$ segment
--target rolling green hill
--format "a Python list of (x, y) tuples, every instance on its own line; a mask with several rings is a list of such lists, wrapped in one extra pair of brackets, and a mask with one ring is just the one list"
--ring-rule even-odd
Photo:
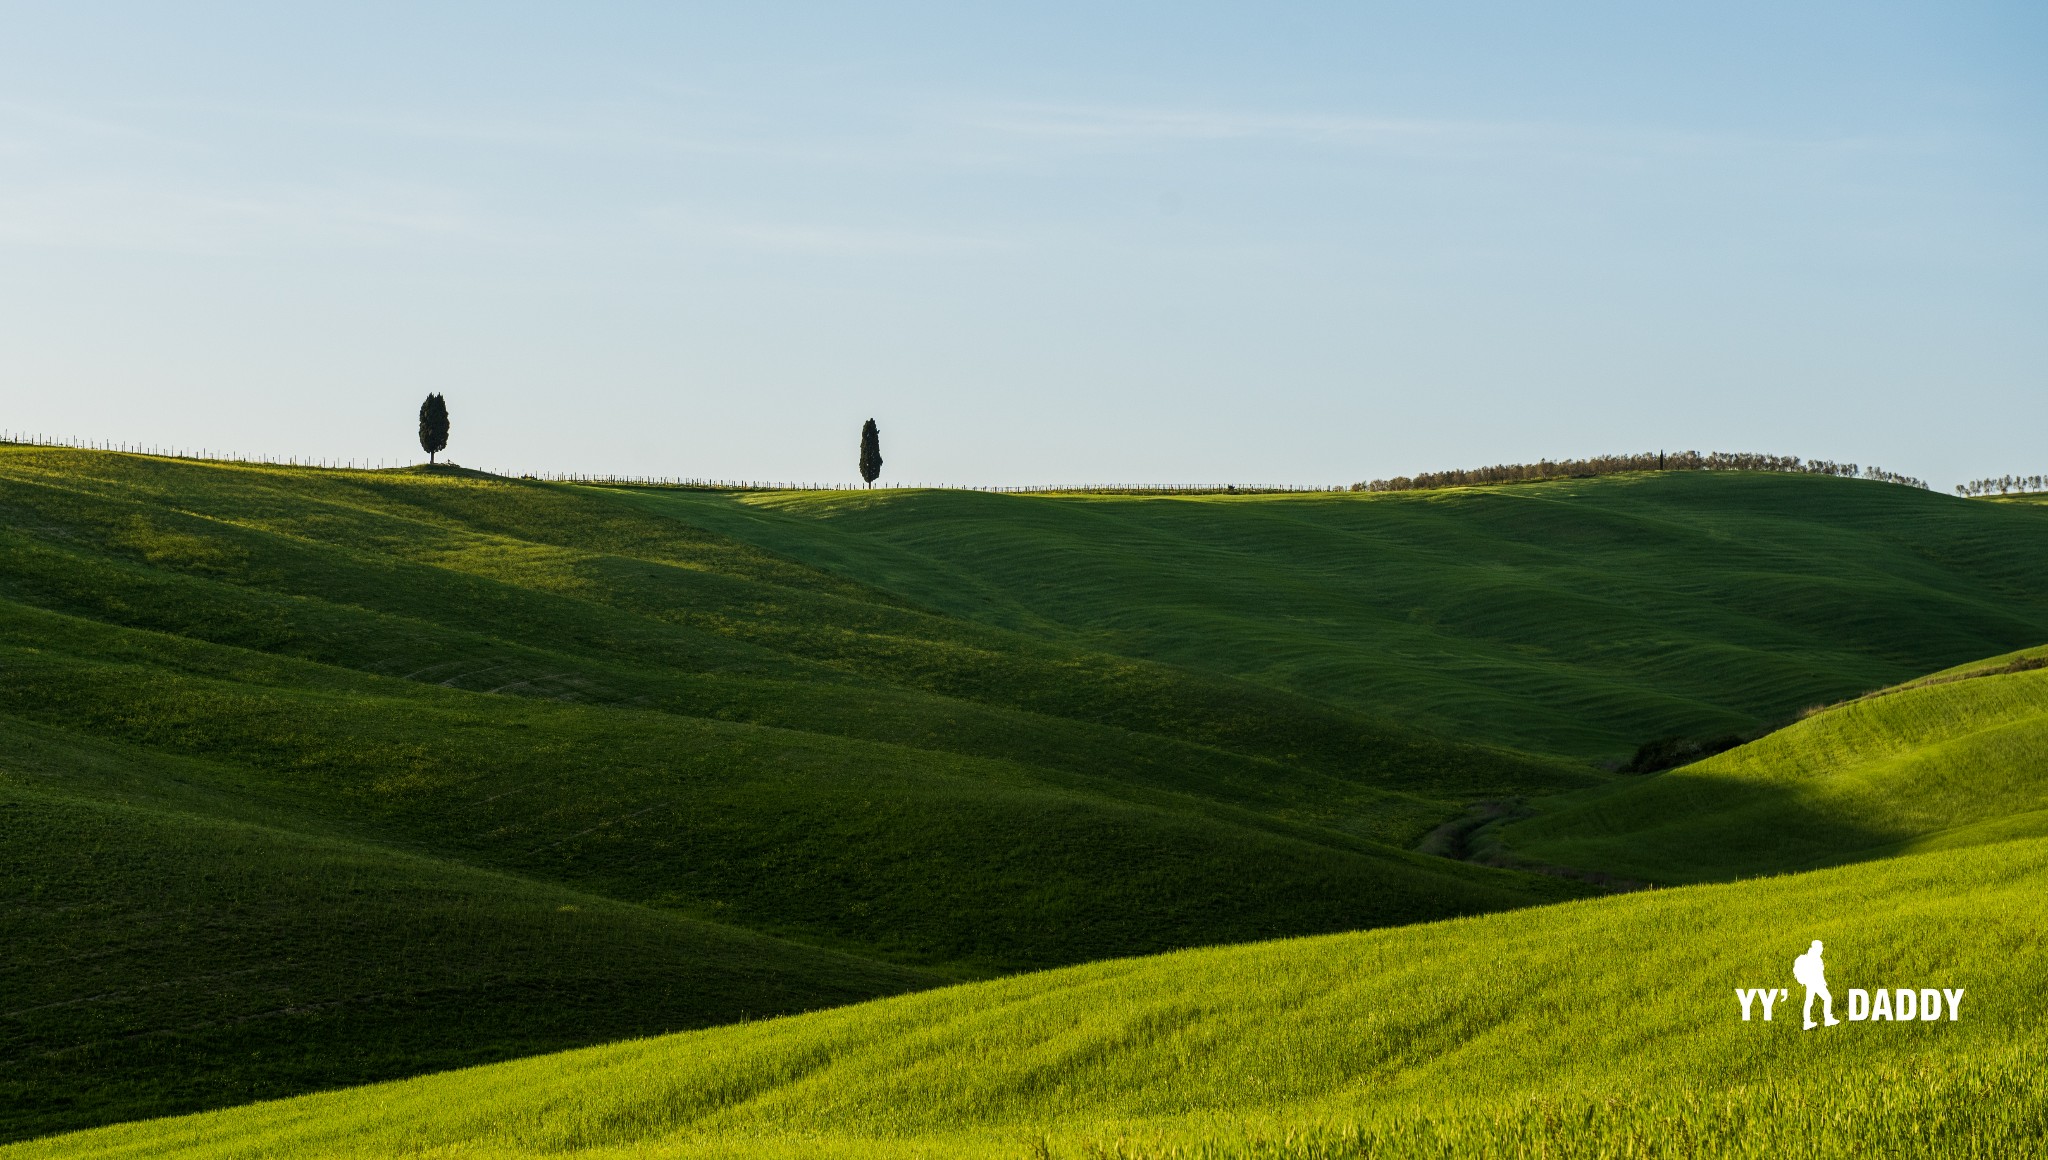
[(1536, 793), (1598, 780), (1563, 763), (1448, 741), (1294, 694), (953, 620), (621, 502), (615, 493), (462, 476), (318, 472), (8, 449), (0, 464), (0, 830), (6, 837), (0, 1132), (13, 1136), (836, 1003), (957, 978), (1173, 947), (1407, 922), (1569, 897), (1570, 884), (1431, 859), (1401, 848), (1464, 798), (1506, 783)]
[(223, 792), (226, 770), (2, 719), (0, 743), (9, 755), (0, 782), (0, 1077), (0, 1120), (13, 1134), (289, 1094), (377, 1076), (393, 1076), (758, 1015), (814, 1008), (936, 984), (935, 976), (337, 834), (309, 817)]
[(2038, 508), (1968, 503), (1857, 481), (1762, 477), (1604, 480), (1429, 495), (1158, 499), (923, 493), (757, 495), (576, 487), (462, 473), (321, 471), (0, 446), (0, 995), (0, 1139), (922, 990), (943, 982), (1203, 945), (1422, 922), (1575, 898), (1585, 886), (1412, 853), (1421, 836), (1477, 801), (1598, 791), (1614, 779), (1585, 762), (1660, 733), (1746, 724), (2046, 636)]
[[(8, 1160), (72, 1157), (640, 1156), (653, 1157), (1324, 1157), (1537, 1155), (1806, 1157), (1875, 1155), (2025, 1157), (2048, 1153), (2048, 1000), (2037, 983), (2048, 970), (2048, 839), (2029, 839), (1742, 883), (1673, 889), (1396, 929), (1121, 960), (950, 988), (774, 1021), (695, 1032), (16, 1146)], [(1820, 937), (1841, 1015), (1851, 988), (1960, 988), (1955, 1021), (1864, 1021), (1804, 1032), (1790, 960)], [(1787, 987), (1770, 1020), (1742, 1021), (1737, 987)]]
[(1026, 497), (955, 492), (785, 494), (643, 493), (638, 502), (953, 614), (1117, 652), (1250, 679), (1463, 737), (1581, 758), (1618, 759), (1660, 735), (1710, 736), (1774, 725), (1798, 711), (1964, 661), (2048, 639), (2048, 507), (1963, 500), (1882, 483), (1803, 475), (1673, 472), (1522, 485), (1389, 494)]
[(1564, 801), (1543, 816), (1502, 828), (1498, 842), (1510, 855), (1657, 882), (1704, 881), (1834, 864), (1899, 853), (2048, 833), (2048, 649), (2037, 648), (1960, 666), (1828, 709), (1750, 744), (1654, 777), (1626, 781)]

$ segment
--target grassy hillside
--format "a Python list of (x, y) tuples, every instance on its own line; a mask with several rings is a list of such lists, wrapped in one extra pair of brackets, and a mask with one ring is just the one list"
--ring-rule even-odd
[[(1442, 740), (1386, 720), (1255, 685), (1025, 636), (934, 613), (665, 515), (649, 515), (625, 493), (444, 474), (359, 473), (198, 465), (84, 452), (0, 451), (0, 514), (7, 515), (8, 595), (27, 604), (119, 625), (447, 686), (769, 724), (1100, 772), (1102, 748), (1119, 744), (1092, 724), (1145, 736), (1123, 740), (1117, 775), (1206, 791), (1233, 780), (1265, 802), (1285, 791), (1325, 821), (1346, 816), (1329, 803), (1349, 793), (1373, 804), (1388, 790), (1454, 797), (1507, 781), (1539, 789), (1584, 784), (1588, 777), (1566, 767)], [(1193, 766), (1189, 776), (1122, 766)], [(1208, 760), (1188, 744), (1238, 756)]]
[(1570, 896), (1570, 885), (1431, 859), (1400, 848), (1467, 797), (1506, 784), (1534, 793), (1598, 780), (1564, 764), (1451, 742), (1277, 690), (1048, 642), (948, 618), (622, 502), (611, 492), (463, 477), (211, 466), (114, 455), (0, 449), (0, 805), (9, 895), (0, 917), (10, 1000), (0, 1018), (0, 1134), (25, 1134), (863, 998), (960, 977), (1190, 945), (1417, 921)]
[[(714, 1029), (29, 1144), (3, 1153), (11, 1160), (66, 1157), (520, 1156), (831, 1157), (1558, 1155), (1787, 1157), (1877, 1155), (2036, 1157), (2048, 1149), (2048, 1053), (2044, 1053), (2048, 840), (2032, 839), (1735, 884), (1675, 889), (1397, 929), (1122, 960), (945, 989), (775, 1021)], [(1790, 960), (1820, 937), (1841, 1013), (1850, 987), (1961, 987), (1957, 1021), (1859, 1022), (1802, 1032)], [(1735, 988), (1784, 985), (1793, 995), (1770, 1020), (1741, 1021)]]
[(1828, 709), (1757, 741), (1677, 770), (1581, 795), (1540, 817), (1505, 827), (1498, 840), (1511, 855), (1660, 882), (1701, 881), (1819, 866), (1904, 852), (2048, 833), (2048, 650), (2038, 648), (1967, 664)]
[[(1183, 947), (1418, 922), (1567, 899), (1584, 887), (1411, 853), (1420, 836), (1477, 800), (1589, 791), (1611, 779), (1570, 758), (1668, 729), (1741, 721), (2038, 638), (2034, 508), (1964, 504), (1846, 481), (1624, 480), (1445, 495), (1182, 501), (914, 493), (768, 497), (570, 487), (444, 471), (373, 473), (207, 464), (71, 451), (0, 447), (0, 830), (6, 833), (0, 1139), (843, 1002), (960, 979)], [(1766, 619), (1738, 597), (1745, 581), (1772, 595)]]
[(303, 815), (224, 794), (221, 770), (0, 718), (0, 744), (9, 753), (0, 795), (0, 1124), (11, 1135), (266, 1097), (620, 1038), (852, 1001), (937, 983), (931, 975), (333, 834)]
[(1538, 484), (1377, 495), (1027, 497), (953, 492), (783, 494), (646, 493), (643, 504), (966, 618), (1262, 682), (1467, 738), (1586, 758), (1617, 759), (1660, 735), (1710, 736), (1776, 724), (1795, 712), (1960, 662), (2048, 639), (2048, 507), (1962, 500), (1895, 485), (1817, 476), (1679, 472)]

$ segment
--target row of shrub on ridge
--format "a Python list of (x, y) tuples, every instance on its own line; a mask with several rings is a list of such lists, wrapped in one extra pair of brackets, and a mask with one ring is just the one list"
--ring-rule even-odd
[(1604, 455), (1581, 459), (1543, 460), (1533, 464), (1499, 464), (1487, 467), (1458, 469), (1353, 483), (1352, 491), (1381, 492), (1592, 477), (1642, 471), (1757, 471), (1867, 478), (1926, 489), (1926, 481), (1876, 467), (1861, 467), (1852, 463), (1755, 453), (1686, 451)]

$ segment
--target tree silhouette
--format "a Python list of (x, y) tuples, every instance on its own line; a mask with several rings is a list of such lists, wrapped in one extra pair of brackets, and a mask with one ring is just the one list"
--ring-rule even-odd
[(434, 462), (434, 455), (447, 446), (449, 430), (449, 418), (443, 397), (438, 393), (430, 393), (422, 403), (419, 413), (419, 438), (421, 446), (430, 454), (430, 465)]
[(879, 476), (883, 463), (879, 445), (878, 428), (873, 418), (869, 418), (865, 423), (862, 430), (859, 466), (860, 474), (870, 487)]

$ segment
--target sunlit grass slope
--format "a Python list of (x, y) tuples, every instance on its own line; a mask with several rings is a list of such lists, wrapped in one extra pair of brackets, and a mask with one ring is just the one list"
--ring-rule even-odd
[(2048, 833), (2048, 667), (2036, 668), (2048, 650), (2035, 649), (1968, 664), (1828, 709), (1749, 744), (1677, 770), (1596, 790), (1543, 816), (1504, 828), (1499, 841), (1513, 855), (1652, 881), (1699, 881), (1819, 866), (1910, 851)]
[[(934, 991), (774, 1021), (697, 1032), (30, 1144), (6, 1153), (14, 1158), (460, 1155), (809, 1156), (1670, 1156), (2039, 1155), (2048, 1144), (2048, 1051), (2042, 1048), (2048, 971), (2048, 839), (2031, 839), (1740, 883), (1681, 888), (1412, 927), (1121, 960)], [(1962, 988), (1957, 1022), (1854, 1022), (1802, 1032), (1790, 960), (1822, 938), (1839, 1014), (1849, 987)], [(1788, 988), (1771, 1021), (1741, 1021), (1736, 987)]]
[(1526, 905), (1576, 893), (1567, 883), (1424, 858), (1403, 848), (1471, 796), (1585, 786), (1599, 775), (1555, 761), (1462, 744), (1299, 695), (953, 619), (593, 490), (442, 473), (376, 474), (206, 465), (113, 455), (0, 448), (0, 825), (7, 835), (0, 915), (0, 1136), (13, 1136), (863, 998), (954, 978), (1195, 945), (1391, 924)]
[(1280, 691), (931, 614), (884, 594), (641, 506), (625, 493), (453, 475), (326, 472), (187, 464), (127, 456), (0, 449), (0, 513), (7, 517), (8, 594), (22, 603), (129, 627), (459, 688), (743, 721), (1010, 759), (1249, 803), (1370, 830), (1393, 792), (1452, 799), (1506, 783), (1541, 791), (1587, 783), (1581, 771), (1440, 739), (1390, 721)]
[(2048, 507), (1968, 501), (1895, 485), (1818, 476), (1680, 472), (1415, 493), (1176, 497), (993, 495), (947, 492), (716, 495), (650, 492), (645, 504), (964, 617), (1262, 682), (1476, 738), (1547, 752), (1612, 759), (1659, 735), (1709, 736), (1774, 724), (1800, 709), (2048, 638)]

